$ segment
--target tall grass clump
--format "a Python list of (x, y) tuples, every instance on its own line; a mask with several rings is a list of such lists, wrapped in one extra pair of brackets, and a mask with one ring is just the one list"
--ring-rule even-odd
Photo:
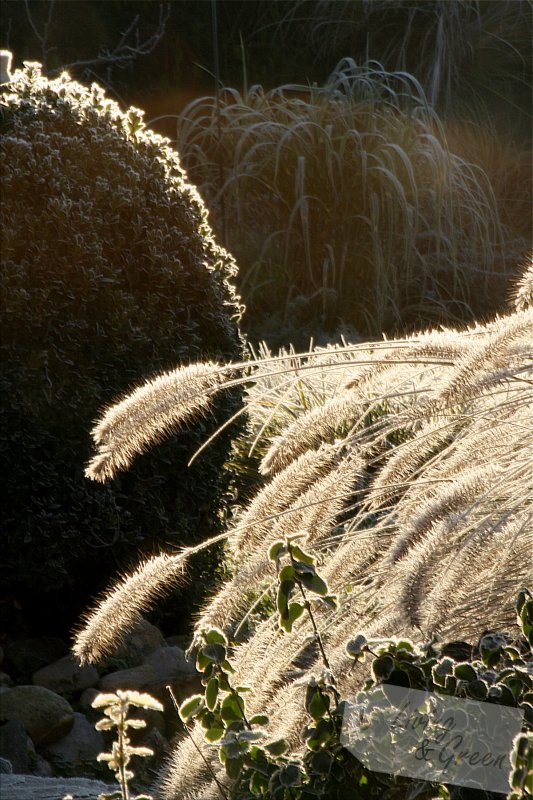
[[(505, 630), (511, 638), (519, 636), (514, 602), (521, 589), (532, 581), (533, 515), (533, 391), (533, 313), (530, 268), (514, 291), (513, 309), (484, 323), (430, 330), (401, 339), (317, 349), (304, 354), (264, 355), (253, 363), (209, 367), (221, 388), (247, 382), (250, 451), (259, 448), (264, 482), (226, 535), (236, 569), (198, 616), (195, 639), (199, 668), (206, 673), (206, 699), (196, 695), (181, 709), (188, 735), (177, 746), (162, 782), (161, 795), (169, 800), (231, 796), (232, 780), (238, 779), (240, 758), (258, 740), (284, 739), (288, 749), (283, 757), (301, 766), (306, 759), (300, 731), (322, 715), (309, 709), (309, 699), (316, 691), (346, 698), (360, 687), (369, 673), (352, 659), (362, 653), (352, 642), (410, 639), (415, 642), (461, 641), (467, 651), (488, 630)], [(95, 659), (117, 645), (146, 599), (141, 573), (155, 588), (148, 600), (175, 580), (189, 554), (184, 551), (164, 557), (168, 578), (148, 562), (108, 592), (78, 635), (75, 650), (81, 659)], [(223, 691), (222, 718), (228, 730), (215, 731), (219, 691)], [(532, 641), (531, 603), (523, 613), (522, 629)], [(299, 587), (306, 601), (287, 606), (287, 597)], [(105, 445), (109, 455), (122, 444), (111, 433)], [(115, 608), (113, 632), (103, 621)], [(137, 410), (133, 393), (129, 413), (134, 422)], [(201, 712), (202, 724), (193, 720)]]
[(291, 323), (295, 329), (313, 320), (333, 329), (343, 322), (365, 335), (378, 335), (433, 321), (465, 320), (497, 306), (503, 270), (499, 216), (491, 189), (482, 171), (447, 150), (438, 120), (416, 79), (402, 72), (388, 73), (375, 61), (359, 67), (351, 58), (342, 60), (323, 88), (285, 86), (265, 93), (258, 85), (241, 95), (234, 89), (224, 89), (219, 100), (205, 97), (189, 105), (178, 121), (178, 145), (188, 172), (207, 200), (217, 229), (241, 265), (240, 289), (249, 307), (248, 325), (257, 325), (257, 317), (276, 316), (276, 325)]
[[(110, 486), (97, 486), (86, 481), (81, 463), (89, 454), (88, 431), (99, 403), (113, 403), (128, 387), (179, 363), (185, 368), (181, 384), (182, 414), (187, 415), (187, 399), (202, 383), (202, 368), (186, 366), (201, 359), (239, 359), (242, 350), (237, 321), (241, 309), (232, 284), (236, 270), (234, 259), (214, 241), (204, 205), (167, 140), (145, 130), (141, 110), (122, 111), (97, 84), (85, 88), (65, 73), (53, 81), (43, 75), (39, 64), (28, 63), (1, 86), (0, 117), (2, 306), (1, 381), (3, 391), (1, 449), (4, 501), (3, 562), (0, 586), (6, 625), (19, 632), (14, 610), (21, 607), (26, 625), (28, 607), (39, 631), (68, 630), (96, 581), (104, 580), (140, 549), (152, 554), (162, 536), (180, 543), (200, 540), (204, 527), (221, 524), (216, 502), (226, 476), (220, 469), (228, 455), (230, 436), (223, 437), (209, 459), (198, 460), (192, 471), (175, 465), (172, 454), (181, 450), (184, 465), (200, 442), (239, 406), (238, 394), (219, 395), (214, 404), (202, 403), (202, 428), (158, 448)], [(124, 432), (123, 467), (130, 432)], [(154, 422), (162, 425), (163, 408)]]

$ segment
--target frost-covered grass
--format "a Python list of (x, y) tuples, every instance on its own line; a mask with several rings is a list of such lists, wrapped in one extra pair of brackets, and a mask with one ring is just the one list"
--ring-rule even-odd
[(222, 91), (219, 103), (213, 96), (192, 102), (179, 118), (177, 145), (190, 178), (206, 198), (215, 227), (240, 264), (240, 289), (249, 308), (248, 324), (257, 325), (257, 318), (278, 313), (279, 322), (301, 324), (311, 319), (327, 327), (347, 322), (362, 334), (378, 335), (424, 322), (466, 320), (494, 306), (494, 289), (506, 267), (502, 247), (503, 240), (497, 203), (484, 171), (448, 150), (445, 133), (416, 79), (404, 73), (388, 73), (375, 61), (359, 67), (350, 59), (344, 59), (323, 87), (285, 86), (265, 93), (258, 85), (241, 94), (232, 88)]
[[(430, 330), (408, 338), (316, 350), (307, 354), (286, 353), (242, 364), (210, 365), (208, 382), (205, 371), (176, 370), (165, 403), (155, 386), (106, 411), (95, 431), (98, 448), (95, 458), (101, 475), (121, 468), (124, 426), (129, 419), (137, 437), (131, 439), (129, 459), (153, 441), (154, 413), (162, 433), (183, 421), (191, 425), (195, 401), (202, 415), (217, 392), (238, 383), (248, 383), (249, 447), (261, 447), (264, 483), (236, 520), (227, 537), (235, 565), (234, 574), (208, 602), (197, 621), (198, 632), (217, 626), (233, 644), (234, 681), (251, 687), (247, 708), (250, 714), (267, 713), (269, 735), (287, 738), (294, 756), (301, 746), (299, 732), (305, 723), (304, 691), (320, 663), (313, 626), (316, 621), (341, 696), (349, 693), (364, 675), (354, 671), (345, 643), (359, 631), (372, 638), (399, 636), (425, 642), (437, 633), (447, 640), (475, 641), (484, 630), (515, 629), (515, 596), (531, 579), (531, 555), (533, 544), (533, 388), (533, 263), (515, 290), (513, 310), (488, 322), (467, 327)], [(113, 649), (137, 618), (182, 576), (188, 557), (196, 548), (148, 559), (107, 593), (77, 638), (76, 653), (83, 659), (95, 659)], [(296, 533), (318, 560), (320, 574), (338, 599), (337, 609), (325, 603), (314, 611), (313, 621), (303, 614), (288, 637), (280, 629), (276, 615), (271, 613), (278, 578), (268, 550), (274, 543)], [(199, 729), (177, 746), (164, 783), (163, 796), (170, 800), (218, 796), (212, 773), (222, 775), (215, 749), (204, 744)], [(186, 415), (178, 413), (183, 401)]]

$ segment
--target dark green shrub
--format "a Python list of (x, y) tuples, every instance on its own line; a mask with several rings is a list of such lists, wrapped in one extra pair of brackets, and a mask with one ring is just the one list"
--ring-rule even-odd
[(231, 431), (219, 437), (209, 452), (187, 470), (186, 463), (199, 444), (236, 408), (240, 396), (228, 393), (216, 405), (215, 412), (190, 434), (160, 446), (111, 486), (93, 485), (82, 474), (90, 449), (90, 428), (99, 409), (148, 375), (202, 358), (235, 359), (243, 354), (237, 323), (241, 308), (229, 280), (237, 269), (231, 256), (214, 242), (203, 203), (193, 186), (188, 185), (178, 157), (162, 138), (143, 129), (142, 113), (132, 108), (123, 114), (95, 83), (90, 89), (72, 81), (66, 73), (52, 82), (42, 76), (39, 64), (27, 64), (2, 91), (0, 98), (0, 137), (3, 191), (1, 200), (3, 325), (1, 382), (4, 394), (2, 431), (0, 440), (5, 510), (1, 594), (23, 604), (31, 594), (58, 590), (58, 612), (68, 598), (67, 623), (73, 619), (91, 591), (141, 550), (152, 552), (162, 544), (197, 541), (220, 526), (225, 480), (221, 467), (227, 455)]

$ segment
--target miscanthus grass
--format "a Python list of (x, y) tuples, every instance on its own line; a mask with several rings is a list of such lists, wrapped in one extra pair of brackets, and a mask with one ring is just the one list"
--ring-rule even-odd
[(422, 323), (473, 319), (474, 314), (492, 308), (495, 284), (506, 269), (499, 212), (493, 192), (484, 171), (449, 150), (441, 124), (415, 77), (401, 71), (389, 73), (377, 61), (361, 65), (346, 57), (322, 87), (288, 85), (266, 92), (258, 85), (243, 93), (226, 88), (219, 99), (205, 96), (189, 105), (178, 118), (177, 146), (190, 179), (199, 187), (209, 206), (214, 224), (241, 266), (241, 292), (249, 308), (250, 326), (256, 316), (281, 313), (281, 323), (301, 325), (314, 320), (327, 327), (348, 320), (362, 334), (380, 335), (383, 330), (401, 331)]
[[(235, 567), (233, 574), (205, 606), (198, 618), (198, 631), (216, 624), (234, 644), (235, 682), (251, 686), (248, 713), (267, 713), (271, 736), (285, 737), (296, 755), (301, 747), (299, 732), (306, 720), (301, 687), (321, 665), (311, 621), (303, 614), (287, 637), (271, 612), (277, 577), (268, 553), (271, 543), (294, 533), (319, 560), (320, 572), (339, 601), (337, 609), (319, 603), (314, 614), (341, 695), (349, 695), (363, 678), (345, 651), (346, 641), (361, 630), (369, 637), (407, 636), (419, 642), (435, 636), (473, 641), (486, 630), (514, 630), (516, 594), (533, 579), (533, 316), (530, 267), (514, 290), (514, 306), (508, 313), (469, 327), (435, 330), (400, 339), (314, 349), (303, 355), (288, 351), (274, 357), (265, 351), (251, 363), (208, 366), (205, 393), (242, 382), (247, 384), (248, 446), (262, 455), (264, 482), (226, 535)], [(77, 636), (76, 653), (92, 661), (111, 651), (133, 620), (179, 577), (190, 550), (151, 558), (110, 590)], [(192, 727), (190, 737), (177, 745), (161, 785), (161, 796), (170, 800), (217, 797), (215, 775), (221, 775), (215, 750), (204, 744), (200, 730)], [(150, 394), (133, 393), (128, 413), (137, 420), (136, 396), (149, 420)], [(171, 386), (179, 387), (181, 370), (176, 371)], [(184, 390), (191, 401), (188, 372)], [(180, 402), (179, 389), (168, 402)], [(102, 446), (112, 448), (112, 435)], [(169, 432), (167, 415), (162, 433)], [(208, 546), (218, 536), (193, 549)]]

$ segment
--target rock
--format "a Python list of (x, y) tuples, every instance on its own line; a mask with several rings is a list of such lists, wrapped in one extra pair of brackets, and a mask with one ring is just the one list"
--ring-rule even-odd
[(169, 752), (169, 745), (167, 741), (158, 730), (152, 729), (143, 735), (135, 744), (147, 747), (153, 751), (153, 756), (138, 758), (133, 758), (131, 766), (134, 773), (136, 783), (142, 787), (146, 787), (153, 783), (154, 777), (160, 770), (161, 764), (166, 758)]
[(24, 726), (20, 720), (12, 720), (0, 725), (0, 756), (10, 762), (12, 767), (11, 771), (16, 774), (22, 774), (31, 772), (35, 761), (36, 755), (33, 743), (28, 735)]
[(2, 693), (2, 700), (0, 708), (0, 719), (9, 720), (19, 720), (24, 726), (27, 732), (36, 746), (50, 743), (66, 735), (72, 727), (74, 719), (73, 711), (69, 703), (62, 697), (43, 687), (37, 686), (18, 686)]
[(123, 643), (113, 654), (114, 658), (125, 661), (131, 668), (142, 664), (148, 655), (165, 645), (165, 640), (160, 630), (145, 619), (141, 619), (126, 637)]
[(0, 686), (3, 687), (8, 687), (8, 688), (13, 685), (13, 681), (9, 674), (8, 674), (4, 672), (0, 672)]
[(35, 638), (18, 640), (8, 643), (5, 649), (5, 668), (12, 671), (16, 677), (23, 676), (28, 679), (35, 671), (67, 654), (69, 650), (68, 646), (63, 640), (52, 637)]
[(98, 755), (106, 750), (104, 738), (101, 732), (97, 731), (91, 723), (80, 712), (75, 712), (73, 726), (67, 735), (47, 746), (41, 753), (54, 764), (61, 764), (57, 771), (62, 773), (63, 769), (67, 774), (81, 771), (87, 762), (94, 763)]
[(12, 765), (10, 761), (4, 758), (0, 757), (0, 774), (13, 774), (13, 769)]
[(54, 775), (54, 771), (51, 765), (45, 758), (38, 754), (36, 754), (33, 762), (33, 766), (31, 770), (31, 774), (36, 776), (43, 777), (51, 777)]
[(97, 685), (99, 681), (99, 675), (95, 667), (88, 664), (81, 666), (74, 655), (70, 654), (36, 671), (33, 676), (33, 683), (51, 690), (59, 694), (72, 694)]
[(179, 647), (165, 647), (160, 648), (147, 657), (143, 664), (128, 670), (123, 670), (104, 676), (100, 682), (100, 690), (105, 691), (115, 691), (119, 689), (131, 689), (148, 692), (159, 696), (164, 693), (166, 685), (171, 684), (180, 698), (185, 697), (194, 692), (199, 684), (200, 677), (192, 660), (186, 658), (184, 651)]
[(97, 689), (91, 688), (86, 688), (81, 694), (79, 700), (79, 704), (81, 708), (85, 711), (92, 710), (92, 703), (94, 699), (98, 696), (99, 692)]
[(76, 800), (97, 800), (99, 794), (118, 790), (118, 786), (103, 783), (98, 781), (82, 778), (57, 778), (39, 777), (24, 775), (3, 775), (0, 784), (0, 800), (60, 800), (69, 795)]

